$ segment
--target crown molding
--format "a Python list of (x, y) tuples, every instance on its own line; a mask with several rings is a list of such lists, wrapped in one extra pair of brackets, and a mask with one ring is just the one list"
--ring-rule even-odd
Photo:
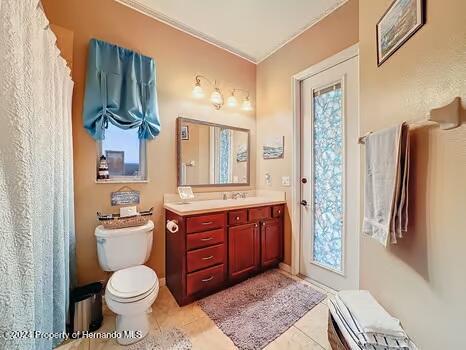
[(171, 18), (142, 4), (136, 0), (114, 0), (117, 2), (143, 14), (153, 18), (176, 29), (181, 31), (196, 38), (206, 42), (229, 52), (235, 55), (252, 63), (257, 64), (257, 60), (253, 57), (222, 42), (216, 39), (198, 31), (195, 29)]
[(341, 0), (326, 11), (315, 18), (308, 24), (291, 37), (279, 45), (269, 53), (260, 59), (257, 59), (225, 43), (182, 23), (167, 16), (162, 13), (142, 4), (137, 0), (114, 0), (117, 2), (134, 10), (172, 27), (196, 38), (222, 49), (256, 65), (265, 60), (272, 55), (322, 20), (350, 0)]
[(301, 29), (295, 34), (291, 37), (285, 41), (263, 57), (255, 61), (257, 65), (258, 64), (265, 60), (298, 37), (306, 31), (324, 19), (339, 8), (350, 0), (341, 0), (330, 8), (318, 16), (313, 19), (310, 23)]

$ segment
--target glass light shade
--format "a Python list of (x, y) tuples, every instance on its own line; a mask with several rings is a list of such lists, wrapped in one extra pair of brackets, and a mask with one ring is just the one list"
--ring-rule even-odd
[(193, 97), (197, 99), (200, 99), (204, 97), (204, 92), (200, 84), (196, 83), (196, 84), (193, 89), (192, 92)]
[(218, 88), (215, 88), (211, 95), (210, 100), (213, 105), (218, 108), (217, 106), (221, 106), (223, 103), (223, 98)]
[(248, 97), (243, 101), (241, 109), (245, 111), (252, 111), (253, 109), (252, 105), (249, 99), (249, 97)]
[(237, 106), (237, 101), (236, 97), (232, 94), (232, 95), (228, 97), (227, 101), (227, 105), (232, 108)]

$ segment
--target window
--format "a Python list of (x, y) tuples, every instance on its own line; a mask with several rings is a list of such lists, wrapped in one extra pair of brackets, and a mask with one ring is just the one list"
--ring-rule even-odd
[(343, 173), (344, 169), (343, 158), (343, 136), (342, 95), (342, 86), (340, 82), (314, 92), (313, 101), (314, 106), (313, 121), (313, 164), (314, 229), (313, 252), (314, 261), (332, 269), (342, 272), (342, 250), (343, 228)]
[(134, 128), (125, 130), (115, 126), (110, 123), (105, 131), (105, 139), (99, 142), (98, 147), (99, 159), (102, 154), (106, 157), (108, 165), (109, 179), (104, 181), (143, 181), (147, 179), (146, 174), (146, 140), (140, 140), (138, 137), (138, 128)]

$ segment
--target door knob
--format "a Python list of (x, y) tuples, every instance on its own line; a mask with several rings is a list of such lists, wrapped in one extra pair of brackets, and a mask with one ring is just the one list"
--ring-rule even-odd
[(303, 206), (307, 206), (308, 204), (306, 200), (303, 200), (299, 203)]

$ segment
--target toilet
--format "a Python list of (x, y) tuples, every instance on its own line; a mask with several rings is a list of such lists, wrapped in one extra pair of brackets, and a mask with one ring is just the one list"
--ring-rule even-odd
[(157, 298), (159, 287), (158, 277), (152, 269), (144, 265), (150, 256), (152, 245), (154, 224), (150, 220), (146, 225), (119, 229), (105, 229), (102, 225), (97, 227), (95, 231), (99, 264), (104, 271), (110, 271), (114, 272), (107, 283), (105, 293), (105, 301), (110, 310), (116, 314), (116, 331), (122, 335), (117, 339), (119, 344), (126, 345), (134, 343), (146, 336), (149, 330), (149, 314), (151, 310), (151, 306)]

